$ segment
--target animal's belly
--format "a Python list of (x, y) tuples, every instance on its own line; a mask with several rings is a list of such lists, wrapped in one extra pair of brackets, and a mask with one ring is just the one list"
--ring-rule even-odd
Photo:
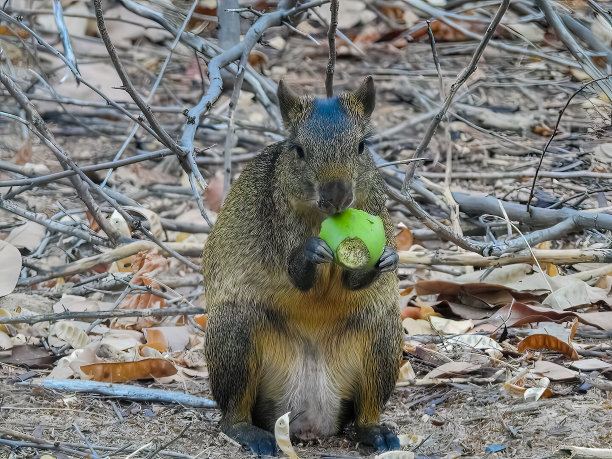
[(290, 424), (291, 434), (303, 440), (311, 440), (336, 434), (338, 429), (338, 422), (341, 405), (340, 389), (331, 377), (331, 370), (320, 354), (308, 353), (294, 363), (286, 383), (286, 396), (284, 401), (287, 411), (291, 411), (290, 418), (294, 420)]
[(352, 400), (354, 396), (353, 392), (359, 372), (359, 360), (355, 357), (356, 343), (346, 339), (332, 340), (327, 336), (319, 335), (318, 340), (299, 336), (278, 334), (275, 339), (271, 339), (269, 349), (275, 350), (264, 357), (259, 397), (263, 400), (268, 400), (276, 406), (275, 418), (268, 420), (272, 422), (290, 410), (290, 431), (292, 435), (304, 440), (310, 440), (336, 434), (340, 428), (339, 419), (345, 419), (341, 412), (345, 405), (344, 400)]

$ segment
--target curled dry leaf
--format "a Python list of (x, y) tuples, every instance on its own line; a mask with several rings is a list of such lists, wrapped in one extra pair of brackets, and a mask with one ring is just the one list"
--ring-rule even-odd
[(518, 351), (522, 353), (529, 349), (546, 349), (559, 352), (574, 360), (578, 360), (579, 356), (571, 343), (571, 340), (578, 326), (577, 320), (573, 325), (568, 338), (567, 342), (564, 341), (554, 336), (546, 334), (536, 334), (528, 336), (521, 341), (518, 346)]
[(109, 223), (111, 227), (123, 236), (128, 238), (131, 237), (131, 231), (126, 221), (122, 215), (116, 210), (115, 210), (109, 219)]
[(420, 319), (427, 319), (432, 316), (441, 317), (441, 314), (437, 313), (431, 306), (423, 305), (418, 306), (405, 306), (400, 309), (401, 318), (403, 319), (407, 318)]
[[(16, 313), (12, 311), (10, 311), (6, 309), (0, 308), (0, 317), (11, 317), (15, 315)], [(0, 324), (0, 332), (7, 333), (8, 335), (9, 331), (6, 325), (2, 324)]]
[[(136, 286), (144, 286), (159, 289), (159, 284), (154, 281), (154, 277), (168, 268), (169, 262), (166, 258), (159, 254), (158, 249), (139, 252), (135, 257), (130, 268), (134, 275), (131, 283)], [(132, 294), (127, 296), (126, 302), (120, 307), (124, 309), (139, 309), (160, 308), (164, 306), (164, 299), (151, 294)], [(150, 324), (156, 322), (146, 321), (135, 322), (141, 324), (140, 329), (146, 323)], [(122, 320), (118, 323), (124, 323)]]
[(69, 321), (59, 321), (51, 326), (50, 333), (59, 339), (69, 344), (74, 349), (80, 349), (86, 346), (90, 342), (90, 338), (78, 327)]
[(12, 29), (7, 27), (8, 26), (0, 26), (0, 35), (9, 36), (17, 36), (24, 40), (30, 38), (30, 34), (25, 30), (20, 28), (16, 28)]
[(288, 456), (293, 459), (299, 459), (292, 445), (290, 437), (290, 426), (289, 417), (290, 411), (278, 418), (275, 424), (274, 430), (275, 438), (280, 449)]
[(462, 334), (473, 328), (473, 324), (472, 320), (462, 320), (458, 321), (435, 316), (431, 315), (428, 319), (433, 329), (439, 332), (449, 334)]
[(416, 375), (414, 370), (410, 362), (411, 361), (404, 361), (400, 368), (399, 376), (398, 378), (398, 382), (400, 381), (404, 381), (411, 380), (416, 378)]
[(118, 383), (141, 379), (162, 378), (176, 374), (177, 370), (172, 363), (164, 359), (145, 359), (132, 362), (110, 363), (101, 363), (83, 366), (80, 368), (81, 372), (91, 379), (100, 382)]
[(22, 266), (22, 261), (21, 254), (17, 248), (6, 241), (0, 240), (0, 260), (3, 260), (0, 264), (0, 297), (10, 294), (16, 286)]
[(139, 353), (144, 356), (143, 352), (143, 348), (148, 347), (156, 350), (162, 353), (166, 352), (168, 349), (168, 343), (166, 338), (161, 330), (157, 329), (142, 329), (148, 342), (139, 346)]

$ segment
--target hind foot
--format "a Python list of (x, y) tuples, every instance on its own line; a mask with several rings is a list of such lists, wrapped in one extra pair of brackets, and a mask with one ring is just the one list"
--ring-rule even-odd
[(241, 444), (250, 448), (253, 453), (259, 456), (278, 456), (278, 449), (275, 437), (272, 433), (248, 423), (239, 423), (223, 430), (226, 434)]
[(362, 443), (374, 447), (377, 452), (393, 450), (400, 450), (400, 445), (399, 438), (392, 430), (385, 426), (377, 425), (370, 425), (368, 426), (356, 427), (357, 439)]

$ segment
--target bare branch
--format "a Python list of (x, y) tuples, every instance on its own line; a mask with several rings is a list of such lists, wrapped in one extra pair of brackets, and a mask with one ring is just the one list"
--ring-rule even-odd
[(333, 97), (333, 79), (335, 70), (336, 58), (336, 40), (335, 40), (338, 21), (339, 0), (331, 0), (330, 6), (331, 16), (328, 32), (329, 54), (329, 58), (326, 71), (326, 76), (325, 85), (327, 98)]
[[(414, 153), (413, 158), (420, 157), (429, 144), (439, 124), (449, 108), (459, 88), (466, 82), (469, 77), (476, 69), (479, 61), (487, 45), (490, 41), (498, 24), (499, 24), (509, 5), (510, 0), (502, 0), (499, 8), (488, 27), (473, 55), (468, 65), (461, 73), (451, 87), (442, 107), (433, 119), (427, 129), (420, 143)], [(417, 164), (417, 162), (411, 162), (407, 169), (401, 191), (404, 196), (408, 194)]]

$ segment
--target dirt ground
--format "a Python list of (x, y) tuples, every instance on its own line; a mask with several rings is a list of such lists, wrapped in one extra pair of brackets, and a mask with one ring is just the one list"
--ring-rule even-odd
[[(535, 402), (524, 402), (500, 393), (495, 387), (458, 384), (454, 387), (398, 388), (387, 405), (382, 421), (398, 429), (399, 434), (420, 435), (423, 440), (415, 451), (416, 457), (427, 458), (460, 457), (503, 457), (526, 458), (570, 457), (555, 453), (565, 445), (606, 448), (612, 446), (612, 402), (598, 389), (580, 391), (569, 386), (567, 395)], [(178, 438), (164, 449), (160, 457), (173, 457), (168, 451), (202, 458), (253, 457), (220, 434), (217, 424), (219, 416), (218, 410), (200, 410), (108, 400), (89, 395), (59, 393), (39, 388), (32, 389), (6, 384), (23, 370), (5, 366), (0, 374), (0, 425), (48, 440), (83, 444), (75, 425), (94, 448), (100, 456), (124, 447), (139, 447), (152, 443), (149, 451)], [(305, 458), (374, 457), (373, 452), (350, 439), (350, 431), (344, 436), (335, 437), (314, 443), (294, 445), (299, 456)], [(200, 396), (209, 396), (206, 380), (194, 380), (182, 387), (156, 386), (168, 390), (181, 390)], [(38, 457), (36, 452), (25, 448), (17, 455), (11, 455), (9, 448), (0, 446), (0, 457)], [(486, 446), (501, 445), (506, 447), (503, 451), (487, 454)], [(126, 451), (110, 457), (126, 457)], [(116, 410), (120, 412), (123, 420), (119, 420)]]
[[(485, 457), (539, 458), (570, 457), (557, 452), (565, 446), (612, 448), (612, 394), (574, 382), (553, 385), (555, 397), (527, 403), (522, 398), (500, 392), (500, 385), (451, 384), (442, 386), (397, 388), (384, 412), (383, 421), (403, 434), (420, 436), (414, 455), (424, 458)], [(65, 452), (71, 445), (89, 443), (99, 456), (124, 457), (142, 446), (148, 454), (163, 446), (159, 457), (237, 458), (250, 456), (218, 430), (219, 412), (115, 400), (89, 395), (58, 392), (14, 383), (14, 379), (28, 370), (23, 368), (0, 364), (0, 426), (49, 441), (60, 442)], [(491, 130), (526, 147), (540, 148), (547, 138), (534, 132), (537, 128), (549, 130), (569, 94), (579, 86), (570, 73), (537, 61), (524, 62), (521, 57), (488, 49), (475, 75), (458, 102), (534, 120), (532, 125), (518, 130), (500, 130), (489, 120), (473, 115), (485, 132), (454, 121), (448, 134), (453, 137), (454, 171), (501, 172), (537, 165), (538, 155), (510, 145), (485, 131)], [(372, 73), (376, 79), (378, 98), (374, 119), (378, 134), (424, 113), (422, 94), (428, 101), (437, 100), (438, 77), (430, 57), (430, 45), (421, 41), (401, 50), (392, 50), (385, 44), (371, 46), (366, 60), (340, 54), (336, 75), (337, 86), (355, 87), (362, 76)], [(568, 130), (556, 146), (566, 148), (546, 157), (543, 169), (562, 168), (581, 160), (584, 167), (604, 161), (593, 153), (593, 145), (609, 139), (610, 131), (601, 132), (597, 110), (576, 108), (568, 111)], [(294, 36), (283, 53), (268, 49), (267, 73), (276, 80), (283, 75), (294, 86), (322, 92), (326, 50)], [(195, 203), (154, 191), (155, 179), (143, 167), (115, 173), (115, 183), (126, 195), (137, 196), (140, 202), (170, 217), (196, 208)], [(80, 165), (111, 160), (124, 138), (77, 136), (54, 113), (49, 119), (61, 144)], [(490, 195), (516, 202), (526, 202), (530, 183), (512, 178), (495, 181), (472, 179), (453, 180), (452, 190)], [(350, 429), (347, 434), (313, 443), (294, 445), (300, 458), (374, 457), (371, 451), (352, 440)], [(580, 205), (597, 207), (597, 196), (586, 189), (609, 184), (577, 178), (573, 181), (540, 180), (543, 195), (563, 200), (585, 195)], [(399, 138), (377, 139), (374, 150), (389, 161), (405, 158), (416, 146), (427, 122), (406, 125)], [(22, 196), (29, 210), (54, 214), (58, 200), (67, 208), (81, 206), (70, 189), (51, 188)], [(449, 85), (468, 60), (473, 46), (450, 42), (438, 44), (441, 63)], [(246, 130), (241, 132), (234, 154), (254, 153), (273, 141), (274, 136)], [(195, 377), (182, 383), (149, 386), (210, 397), (206, 378)], [(435, 138), (431, 145), (431, 155), (421, 168), (428, 173), (444, 172), (445, 142)], [(201, 147), (215, 144), (210, 155), (222, 156), (225, 133), (220, 134), (212, 122), (197, 141)], [(246, 102), (237, 108), (236, 119), (265, 124), (267, 114), (259, 105)], [(0, 458), (38, 458), (43, 454), (40, 449), (0, 445)], [(610, 243), (608, 235), (596, 234), (553, 242), (557, 248), (594, 242)], [(61, 170), (46, 150), (35, 144), (30, 161), (47, 165), (51, 171)], [(404, 284), (418, 276), (435, 278), (436, 273), (420, 267), (407, 267), (400, 272)], [(408, 218), (396, 208), (391, 210), (396, 223), (407, 223), (413, 230), (423, 227), (413, 218)], [(3, 145), (11, 144), (12, 126), (0, 123)], [(163, 177), (167, 185), (178, 185), (179, 177), (170, 170)], [(11, 148), (1, 148), (0, 160), (11, 161), (15, 153)], [(189, 96), (198, 93), (194, 88), (184, 88), (178, 76), (173, 83)], [(124, 135), (122, 125), (94, 126)], [(182, 121), (167, 115), (165, 120), (179, 131)], [(424, 247), (449, 247), (447, 243), (423, 241)], [(205, 169), (206, 178), (212, 178), (221, 165)], [(157, 103), (175, 104), (171, 96), (163, 96)], [(57, 458), (80, 456), (48, 451)], [(8, 223), (10, 215), (2, 212), (0, 224)], [(218, 105), (227, 104), (230, 94), (225, 93)], [(499, 452), (486, 450), (493, 445), (504, 446)], [(34, 292), (23, 287), (20, 292), (30, 295)], [(184, 64), (190, 56), (182, 55), (179, 61)], [(41, 313), (51, 306), (43, 301)], [(612, 344), (612, 340), (598, 340), (600, 344)], [(468, 108), (457, 109), (467, 117)], [(177, 65), (175, 76), (185, 68)]]

